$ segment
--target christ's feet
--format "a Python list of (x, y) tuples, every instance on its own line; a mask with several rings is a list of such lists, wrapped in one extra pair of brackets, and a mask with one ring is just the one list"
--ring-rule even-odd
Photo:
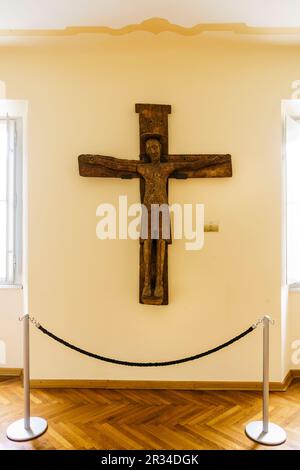
[(144, 298), (145, 297), (151, 297), (151, 287), (149, 286), (144, 286), (142, 293), (142, 297)]
[(163, 297), (163, 286), (164, 285), (160, 284), (156, 286), (154, 292), (154, 296), (159, 298)]

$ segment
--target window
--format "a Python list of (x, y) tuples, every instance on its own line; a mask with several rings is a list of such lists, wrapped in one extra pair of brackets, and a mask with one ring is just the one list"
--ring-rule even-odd
[(291, 288), (300, 288), (300, 100), (283, 101), (284, 125), (284, 147), (285, 163), (286, 185), (286, 262), (287, 282)]
[(21, 191), (22, 131), (22, 122), (21, 118), (5, 117), (0, 116), (0, 285), (12, 285), (20, 283), (21, 251)]

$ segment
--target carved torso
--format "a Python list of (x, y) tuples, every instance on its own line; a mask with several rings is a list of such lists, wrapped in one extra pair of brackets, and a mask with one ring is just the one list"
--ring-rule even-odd
[(167, 182), (171, 169), (169, 164), (163, 163), (153, 164), (153, 163), (138, 165), (138, 173), (142, 176), (145, 181), (145, 193), (143, 203), (146, 207), (150, 207), (152, 203), (153, 204), (168, 204), (167, 186)]

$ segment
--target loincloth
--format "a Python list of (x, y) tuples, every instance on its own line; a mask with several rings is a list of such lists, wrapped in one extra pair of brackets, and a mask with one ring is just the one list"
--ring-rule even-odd
[(168, 244), (172, 244), (171, 227), (171, 223), (170, 212), (167, 204), (161, 206), (158, 211), (156, 207), (152, 210), (146, 210), (145, 205), (142, 211), (141, 224), (140, 243), (142, 243), (149, 238), (154, 241), (155, 240), (165, 240)]

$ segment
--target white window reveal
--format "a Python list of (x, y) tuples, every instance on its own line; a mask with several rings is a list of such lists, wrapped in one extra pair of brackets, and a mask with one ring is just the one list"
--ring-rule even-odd
[(21, 261), (21, 197), (21, 187), (22, 135), (22, 120), (8, 116), (0, 118), (0, 285), (13, 285), (20, 282), (19, 278)]
[(284, 130), (284, 154), (285, 158), (286, 186), (286, 263), (287, 282), (291, 288), (300, 289), (300, 100), (285, 100), (283, 104)]

